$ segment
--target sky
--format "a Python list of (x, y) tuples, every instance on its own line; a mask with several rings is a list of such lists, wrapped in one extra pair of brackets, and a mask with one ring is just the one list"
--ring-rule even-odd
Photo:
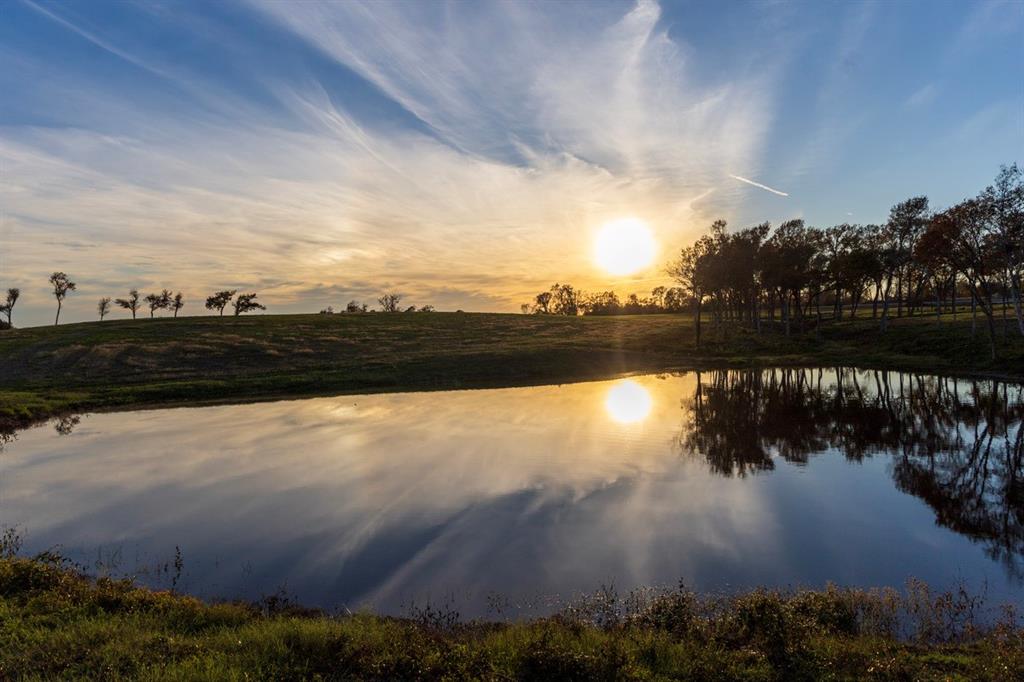
[[(65, 270), (79, 286), (64, 305), (63, 322), (94, 319), (97, 299), (166, 288), (185, 293), (185, 314), (206, 314), (201, 301), (220, 288), (257, 291), (271, 313), (312, 311), (397, 290), (406, 304), (509, 313), (556, 281), (627, 294), (670, 283), (663, 265), (720, 217), (736, 228), (802, 216), (811, 225), (882, 222), (895, 202), (922, 193), (938, 208), (974, 194), (993, 179), (1001, 163), (1024, 162), (1024, 2), (674, 2), (332, 3), (243, 0), (232, 2), (61, 2), (0, 0), (0, 288), (21, 287), (15, 325), (51, 324), (55, 306), (45, 278), (54, 270)], [(630, 276), (613, 276), (594, 266), (592, 243), (601, 226), (623, 217), (647, 222), (658, 244), (653, 265)]]

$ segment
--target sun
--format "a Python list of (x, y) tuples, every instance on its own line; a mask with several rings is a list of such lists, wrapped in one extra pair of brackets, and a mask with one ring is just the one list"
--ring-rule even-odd
[(594, 260), (597, 265), (612, 275), (630, 275), (647, 267), (654, 261), (657, 251), (657, 245), (650, 229), (644, 221), (637, 218), (623, 218), (605, 224), (597, 234), (594, 245)]

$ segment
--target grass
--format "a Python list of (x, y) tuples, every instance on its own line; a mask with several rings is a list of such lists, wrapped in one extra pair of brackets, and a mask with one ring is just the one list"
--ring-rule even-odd
[(72, 411), (222, 402), (335, 393), (433, 389), (545, 383), (607, 377), (622, 373), (716, 366), (783, 365), (844, 365), (1024, 377), (1024, 341), (1011, 330), (1000, 342), (1000, 360), (989, 360), (982, 324), (975, 338), (964, 315), (957, 323), (925, 317), (895, 319), (884, 336), (870, 318), (846, 321), (787, 337), (776, 327), (761, 334), (735, 327), (717, 331), (707, 322), (704, 343), (697, 349), (691, 317), (682, 314), (576, 318), (493, 314), (433, 313), (429, 314), (273, 315), (233, 318), (203, 317), (111, 321), (0, 331), (0, 420), (13, 425)]
[(761, 590), (732, 596), (701, 597), (683, 588), (635, 593), (622, 600), (606, 590), (553, 617), (525, 622), (462, 622), (441, 611), (424, 610), (401, 619), (365, 614), (334, 616), (270, 599), (258, 604), (208, 604), (191, 597), (139, 588), (127, 580), (89, 579), (52, 554), (30, 558), (0, 558), (0, 677), (4, 679), (372, 679), (547, 679), (570, 680), (631, 679), (853, 680), (1011, 680), (1024, 668), (1024, 632), (1010, 611), (985, 626), (978, 623), (978, 601), (961, 594), (932, 594), (924, 584), (910, 583), (905, 593), (830, 588), (819, 591), (778, 592)]

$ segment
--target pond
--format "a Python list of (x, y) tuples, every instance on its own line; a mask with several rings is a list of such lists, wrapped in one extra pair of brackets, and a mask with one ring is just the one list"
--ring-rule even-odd
[(756, 586), (902, 586), (910, 575), (945, 589), (963, 583), (994, 601), (1022, 603), (1024, 564), (1024, 391), (1014, 384), (841, 368), (710, 371), (540, 387), (348, 396), (226, 406), (93, 414), (24, 430), (0, 452), (0, 525), (16, 526), (29, 552), (54, 547), (94, 572), (136, 576), (142, 583), (213, 597), (254, 599), (280, 591), (306, 605), (400, 613), (414, 604), (449, 602), (468, 615), (532, 615), (585, 591), (613, 584), (618, 590), (683, 582), (700, 591), (733, 591)]

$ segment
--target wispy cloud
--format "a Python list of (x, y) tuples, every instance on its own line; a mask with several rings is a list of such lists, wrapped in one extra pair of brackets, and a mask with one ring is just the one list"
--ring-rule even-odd
[[(137, 54), (143, 48), (110, 29), (78, 26), (56, 9), (37, 9), (104, 50), (173, 83), (188, 95), (175, 111), (162, 110), (98, 77), (64, 91), (80, 112), (108, 112), (76, 127), (0, 126), (0, 158), (10, 179), (0, 189), (9, 216), (6, 251), (17, 255), (6, 278), (39, 296), (26, 296), (26, 308), (48, 305), (38, 284), (53, 267), (67, 268), (81, 283), (69, 316), (89, 317), (95, 297), (133, 286), (185, 288), (193, 302), (216, 286), (257, 287), (276, 309), (344, 303), (342, 297), (372, 297), (370, 282), (404, 291), (412, 302), (511, 310), (541, 287), (564, 278), (586, 287), (606, 285), (590, 264), (589, 237), (605, 220), (635, 214), (649, 221), (669, 250), (691, 237), (707, 220), (726, 168), (754, 167), (769, 124), (773, 87), (771, 71), (701, 84), (692, 76), (685, 50), (659, 26), (660, 7), (648, 0), (633, 7), (507, 4), (468, 6), (455, 13), (442, 4), (253, 3), (261, 15), (400, 105), (424, 125), (409, 128), (356, 117), (320, 72), (252, 73), (261, 95), (289, 114), (287, 124), (232, 92), (158, 55)], [(230, 47), (239, 37), (205, 24), (197, 35)], [(86, 260), (53, 241), (96, 244)], [(41, 246), (36, 234), (44, 224), (49, 244)], [(44, 102), (61, 107), (56, 91)]]
[(788, 193), (781, 191), (760, 183), (741, 176), (730, 174), (729, 177), (739, 181), (784, 197), (789, 197)]

